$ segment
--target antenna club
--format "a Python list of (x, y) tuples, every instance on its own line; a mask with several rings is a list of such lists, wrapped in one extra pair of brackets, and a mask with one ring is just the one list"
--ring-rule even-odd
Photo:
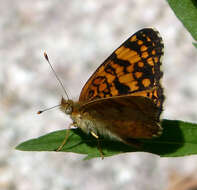
[(49, 61), (48, 56), (46, 52), (44, 52), (44, 56), (47, 61)]
[(58, 105), (48, 108), (38, 111), (37, 114), (40, 114), (44, 112), (52, 109), (56, 107), (60, 107), (61, 105), (62, 104), (58, 104)]
[(38, 111), (37, 114), (40, 114), (44, 111)]

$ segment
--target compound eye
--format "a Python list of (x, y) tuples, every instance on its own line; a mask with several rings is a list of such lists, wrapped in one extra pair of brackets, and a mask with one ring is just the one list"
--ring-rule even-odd
[(66, 114), (71, 114), (72, 112), (72, 106), (68, 106), (65, 111)]

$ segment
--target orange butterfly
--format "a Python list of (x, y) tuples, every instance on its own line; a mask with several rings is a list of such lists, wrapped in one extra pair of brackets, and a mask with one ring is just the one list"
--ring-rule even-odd
[[(108, 136), (123, 142), (123, 143), (131, 145), (135, 139), (149, 139), (161, 135), (162, 131), (162, 128), (160, 124), (160, 116), (164, 99), (163, 90), (161, 86), (160, 81), (163, 73), (160, 71), (161, 59), (164, 46), (161, 38), (158, 32), (150, 28), (144, 28), (133, 35), (128, 39), (105, 60), (89, 79), (83, 88), (79, 97), (79, 101), (75, 102), (69, 99), (67, 100), (62, 97), (61, 104), (61, 110), (70, 116), (73, 121), (72, 125), (81, 128), (84, 132), (92, 134), (98, 140), (100, 135)], [(65, 142), (64, 142), (58, 150), (61, 149)]]

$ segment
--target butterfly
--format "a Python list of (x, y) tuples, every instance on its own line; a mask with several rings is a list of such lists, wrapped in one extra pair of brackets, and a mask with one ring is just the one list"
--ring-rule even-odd
[(97, 140), (102, 136), (106, 136), (120, 141), (131, 146), (135, 139), (149, 139), (162, 135), (162, 128), (160, 124), (160, 117), (164, 100), (163, 89), (160, 83), (163, 74), (160, 69), (164, 46), (158, 31), (151, 28), (145, 28), (138, 31), (129, 38), (106, 59), (96, 70), (83, 87), (78, 101), (62, 98), (60, 106), (62, 111), (66, 114), (70, 116), (73, 121), (72, 125), (79, 128), (86, 133), (91, 133)]

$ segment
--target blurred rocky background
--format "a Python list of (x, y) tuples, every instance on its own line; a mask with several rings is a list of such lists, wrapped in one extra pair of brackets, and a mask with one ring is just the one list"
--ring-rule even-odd
[(66, 128), (70, 124), (70, 119), (58, 110), (49, 111), (40, 115), (35, 115), (38, 110), (58, 104), (63, 93), (43, 56), (43, 51), (47, 52), (58, 75), (62, 80), (71, 97), (77, 101), (81, 89), (88, 78), (101, 63), (126, 39), (138, 30), (147, 27), (154, 27), (159, 30), (164, 41), (165, 47), (165, 55), (163, 61), (163, 69), (164, 73), (163, 82), (166, 98), (163, 118), (197, 122), (197, 51), (192, 44), (192, 39), (190, 35), (173, 13), (166, 1), (150, 0), (107, 0), (94, 1), (90, 0), (74, 0), (70, 1), (64, 0), (30, 0), (26, 1), (0, 0), (0, 137), (0, 190), (49, 190), (100, 190), (107, 189), (142, 190), (146, 189), (153, 190), (175, 190), (175, 185), (183, 179), (193, 176), (191, 181), (196, 179), (194, 175), (197, 170), (197, 156), (191, 156), (179, 158), (163, 158), (147, 153), (130, 153), (107, 158), (82, 161), (83, 156), (71, 153), (41, 152), (23, 152), (13, 149), (17, 144), (25, 140), (43, 135), (49, 132)]

